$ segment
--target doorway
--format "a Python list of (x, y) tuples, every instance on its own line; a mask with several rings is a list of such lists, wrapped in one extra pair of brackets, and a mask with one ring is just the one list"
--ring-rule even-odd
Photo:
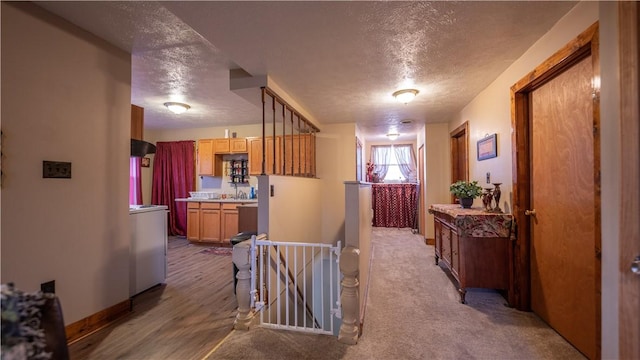
[[(462, 181), (468, 181), (469, 176), (468, 155), (468, 121), (466, 121), (451, 132), (450, 133), (451, 163), (451, 182)], [(452, 194), (450, 202), (455, 203), (455, 198)]]
[(419, 204), (418, 213), (419, 220), (418, 225), (418, 231), (420, 235), (424, 238), (426, 233), (425, 229), (426, 219), (425, 196), (426, 191), (425, 187), (424, 174), (424, 162), (425, 160), (424, 145), (421, 145), (418, 150), (418, 180), (419, 184), (418, 189)]
[(516, 307), (534, 312), (589, 358), (598, 358), (600, 353), (600, 179), (599, 108), (599, 83), (598, 26), (596, 23), (512, 87), (514, 123), (514, 159), (516, 170), (514, 177), (514, 215), (518, 224), (517, 239), (513, 252), (515, 298), (513, 302)]

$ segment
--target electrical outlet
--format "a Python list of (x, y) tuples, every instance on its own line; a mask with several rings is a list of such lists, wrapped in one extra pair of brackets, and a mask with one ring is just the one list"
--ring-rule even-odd
[(40, 287), (42, 292), (45, 293), (50, 293), (54, 294), (55, 292), (55, 280), (52, 280), (41, 284)]
[(71, 162), (43, 161), (43, 178), (71, 178)]

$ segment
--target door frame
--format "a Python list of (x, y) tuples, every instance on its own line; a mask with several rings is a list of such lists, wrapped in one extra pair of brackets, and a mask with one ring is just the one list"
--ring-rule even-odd
[(640, 25), (640, 7), (638, 3), (622, 1), (618, 5), (619, 26), (618, 31), (620, 39), (620, 115), (621, 129), (620, 133), (621, 153), (621, 181), (620, 185), (624, 192), (620, 200), (619, 263), (619, 282), (620, 286), (618, 310), (619, 318), (619, 358), (635, 359), (640, 357), (640, 344), (637, 340), (640, 335), (640, 324), (637, 317), (639, 311), (636, 304), (632, 299), (637, 298), (640, 293), (638, 276), (631, 273), (629, 267), (635, 256), (640, 255), (640, 225), (637, 220), (640, 212), (640, 153), (640, 108), (637, 101), (640, 96)]
[[(598, 28), (598, 22), (596, 22), (511, 87), (512, 146), (513, 164), (512, 185), (513, 197), (513, 214), (516, 224), (516, 239), (510, 252), (511, 282), (514, 291), (510, 293), (509, 303), (520, 310), (529, 311), (531, 307), (530, 270), (530, 217), (525, 215), (525, 210), (530, 209), (531, 200), (530, 141), (530, 93), (587, 56), (592, 55), (593, 73), (594, 79), (599, 79), (600, 75)], [(597, 339), (601, 338), (601, 300), (600, 296), (601, 284), (601, 266), (600, 262), (601, 248), (600, 181), (600, 138), (599, 134), (600, 124), (600, 84), (593, 81), (594, 160), (594, 182), (596, 217), (595, 229), (596, 237), (595, 241), (596, 301), (596, 325)], [(600, 343), (596, 350), (600, 353)]]
[(424, 177), (424, 163), (425, 159), (424, 148), (424, 143), (418, 148), (418, 187), (419, 205), (418, 214), (419, 218), (418, 225), (418, 232), (426, 241), (426, 233), (425, 229), (426, 221), (426, 215), (427, 213), (425, 205), (425, 195), (426, 193)]

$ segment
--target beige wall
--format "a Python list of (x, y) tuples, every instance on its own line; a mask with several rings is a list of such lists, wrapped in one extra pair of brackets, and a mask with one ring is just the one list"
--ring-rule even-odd
[(317, 220), (322, 218), (321, 208), (319, 205), (322, 201), (321, 181), (317, 179), (286, 176), (267, 176), (268, 184), (274, 188), (274, 196), (268, 195), (269, 191), (261, 182), (260, 187), (259, 207), (264, 208), (265, 202), (269, 211), (268, 218), (268, 240), (277, 241), (319, 243), (325, 242), (321, 236), (320, 222)]
[[(29, 3), (1, 3), (2, 122), (3, 140), (2, 216), (1, 221), (2, 257), (1, 261), (2, 283), (14, 282), (17, 287), (29, 291), (39, 290), (41, 282), (54, 280), (63, 307), (65, 322), (69, 324), (129, 298), (129, 242), (128, 185), (130, 138), (131, 61), (129, 55)], [(42, 179), (42, 160), (72, 162), (72, 179)]]
[[(426, 174), (425, 179), (425, 205), (427, 208), (432, 204), (450, 203), (451, 201), (449, 190), (449, 186), (451, 182), (451, 171), (449, 131), (448, 124), (444, 123), (438, 124), (426, 124), (424, 133), (425, 141), (425, 170)], [(434, 228), (433, 215), (427, 213), (425, 231), (425, 238), (430, 239), (434, 239)]]
[[(620, 153), (619, 146), (619, 92), (617, 29), (618, 23), (616, 2), (580, 2), (547, 33), (537, 41), (534, 45), (470, 103), (449, 123), (449, 129), (453, 129), (468, 119), (470, 126), (470, 178), (482, 182), (485, 172), (491, 171), (493, 181), (503, 181), (503, 194), (510, 194), (505, 200), (510, 203), (502, 208), (511, 210), (512, 173), (510, 97), (510, 87), (525, 75), (595, 22), (600, 20), (601, 104), (601, 127), (602, 239), (602, 358), (618, 358), (618, 290), (618, 282), (619, 262), (618, 258), (619, 208)], [(480, 162), (476, 161), (476, 141), (488, 133), (498, 133), (499, 141), (497, 158)]]
[[(506, 195), (501, 202), (502, 209), (508, 211), (512, 210), (512, 176), (510, 87), (574, 38), (592, 24), (598, 20), (598, 2), (581, 2), (558, 22), (549, 32), (542, 37), (493, 82), (459, 112), (449, 124), (449, 131), (453, 130), (465, 121), (469, 121), (469, 170), (470, 180), (476, 180), (482, 185), (486, 184), (485, 179), (486, 172), (491, 172), (491, 182), (502, 182), (502, 193)], [(498, 133), (498, 157), (481, 161), (477, 161), (476, 145), (478, 140), (489, 134)]]
[(345, 216), (344, 193), (344, 181), (354, 181), (356, 176), (356, 168), (355, 123), (324, 125), (317, 135), (316, 153), (317, 175), (322, 182), (321, 194), (322, 218), (322, 236), (323, 242), (334, 243), (339, 240), (344, 240), (344, 222)]

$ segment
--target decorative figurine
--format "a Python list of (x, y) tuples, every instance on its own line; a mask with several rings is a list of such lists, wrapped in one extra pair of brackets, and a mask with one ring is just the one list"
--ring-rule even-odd
[(500, 187), (501, 183), (494, 183), (492, 184), (496, 187), (493, 191), (493, 200), (494, 198), (496, 204), (493, 210), (493, 211), (497, 213), (501, 213), (503, 212), (500, 208), (499, 204), (500, 204), (501, 191)]
[(492, 199), (493, 197), (491, 188), (485, 188), (485, 192), (482, 195), (482, 200), (484, 208), (485, 211), (490, 212), (492, 211)]

